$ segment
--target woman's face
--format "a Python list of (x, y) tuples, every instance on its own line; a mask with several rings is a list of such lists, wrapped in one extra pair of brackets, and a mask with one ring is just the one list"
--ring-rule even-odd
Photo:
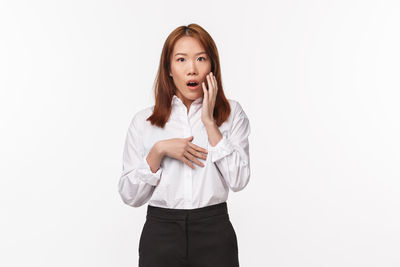
[[(171, 69), (170, 76), (172, 76), (174, 83), (177, 89), (176, 94), (188, 108), (192, 102), (203, 95), (202, 81), (204, 81), (207, 87), (207, 82), (206, 75), (210, 73), (211, 69), (211, 63), (209, 58), (201, 44), (193, 37), (186, 36), (179, 39), (175, 44), (171, 57)], [(189, 86), (188, 83), (191, 79), (197, 82), (197, 86)]]

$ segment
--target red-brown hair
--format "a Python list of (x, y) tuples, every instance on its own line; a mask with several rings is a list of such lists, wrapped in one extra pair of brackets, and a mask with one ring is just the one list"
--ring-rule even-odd
[(154, 85), (155, 106), (152, 115), (145, 120), (152, 122), (150, 124), (164, 128), (164, 127), (170, 116), (172, 108), (171, 104), (173, 96), (176, 92), (176, 88), (172, 78), (169, 74), (170, 72), (170, 61), (172, 52), (175, 44), (181, 37), (188, 36), (196, 38), (204, 48), (208, 56), (211, 60), (211, 70), (217, 81), (218, 92), (217, 92), (213, 116), (218, 127), (225, 121), (228, 119), (231, 111), (230, 105), (224, 94), (221, 78), (220, 62), (217, 48), (212, 38), (207, 31), (197, 24), (192, 23), (187, 26), (180, 26), (170, 33), (165, 42), (162, 51), (160, 59), (159, 66)]

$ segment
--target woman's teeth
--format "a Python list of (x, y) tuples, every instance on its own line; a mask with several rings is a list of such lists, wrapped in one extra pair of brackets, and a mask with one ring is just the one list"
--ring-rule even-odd
[(199, 83), (194, 82), (191, 82), (187, 83), (187, 85), (190, 89), (194, 90), (199, 88)]

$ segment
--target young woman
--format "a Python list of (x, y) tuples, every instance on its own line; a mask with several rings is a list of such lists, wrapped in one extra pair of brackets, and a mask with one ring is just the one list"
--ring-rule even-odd
[(118, 186), (122, 199), (127, 205), (138, 207), (148, 202), (146, 219), (139, 242), (139, 267), (172, 267), (189, 266), (232, 267), (239, 266), (237, 236), (229, 218), (226, 200), (230, 189), (235, 192), (241, 190), (248, 184), (250, 176), (249, 146), (248, 139), (250, 132), (249, 120), (238, 101), (226, 98), (223, 91), (218, 51), (212, 38), (203, 28), (196, 24), (176, 28), (167, 38), (163, 47), (158, 72), (155, 83), (155, 105), (142, 109), (133, 116), (127, 132), (123, 156), (123, 169)]

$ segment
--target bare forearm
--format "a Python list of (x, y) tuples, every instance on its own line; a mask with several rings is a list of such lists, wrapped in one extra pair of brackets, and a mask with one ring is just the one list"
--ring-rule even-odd
[(209, 142), (211, 146), (215, 147), (222, 138), (223, 137), (218, 127), (215, 122), (211, 122), (213, 123), (209, 123), (205, 124), (206, 129), (208, 136)]
[(154, 144), (148, 155), (146, 159), (149, 165), (152, 172), (155, 173), (159, 169), (160, 165), (161, 162), (164, 156), (164, 153), (162, 149), (161, 150), (161, 146), (160, 142), (158, 142)]

